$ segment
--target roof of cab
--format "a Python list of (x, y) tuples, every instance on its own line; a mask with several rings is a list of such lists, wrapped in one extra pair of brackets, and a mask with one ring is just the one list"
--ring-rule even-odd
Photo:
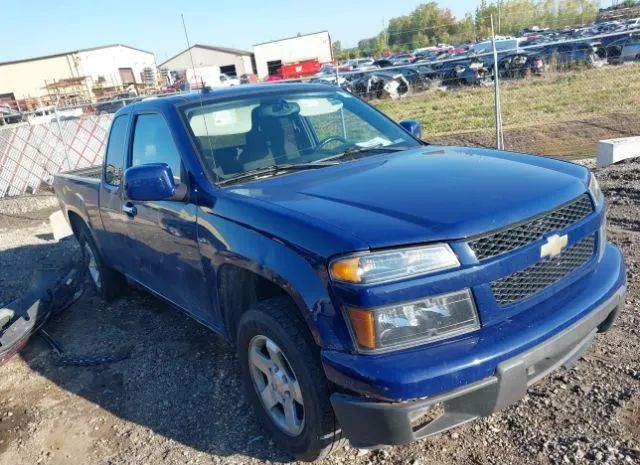
[(269, 84), (265, 83), (263, 84), (251, 84), (206, 90), (200, 90), (187, 93), (175, 94), (168, 94), (149, 97), (137, 102), (131, 104), (125, 107), (119, 112), (132, 111), (143, 109), (157, 109), (184, 104), (192, 102), (212, 103), (219, 100), (237, 97), (242, 98), (251, 96), (255, 96), (293, 92), (316, 91), (339, 90), (339, 88), (324, 84), (296, 83), (277, 83)]

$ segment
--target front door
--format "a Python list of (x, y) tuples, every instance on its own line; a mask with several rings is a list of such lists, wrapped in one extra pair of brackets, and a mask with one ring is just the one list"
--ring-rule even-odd
[[(207, 320), (208, 300), (204, 283), (196, 230), (196, 206), (188, 201), (167, 200), (157, 201), (131, 201), (125, 198), (125, 207), (129, 207), (132, 211), (128, 225), (132, 256), (135, 266), (131, 271), (131, 277), (152, 290), (200, 319)], [(180, 154), (175, 143), (170, 129), (161, 113), (142, 113), (134, 115), (134, 122), (130, 166), (134, 166), (151, 163), (166, 163), (171, 169), (177, 184), (187, 182)]]

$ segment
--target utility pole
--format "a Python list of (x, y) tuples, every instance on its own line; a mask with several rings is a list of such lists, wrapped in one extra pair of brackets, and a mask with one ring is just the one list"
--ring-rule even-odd
[(385, 19), (383, 16), (382, 21), (382, 33), (384, 36), (384, 50), (382, 51), (384, 55), (384, 51), (389, 48), (389, 37), (388, 30), (385, 29)]
[(504, 141), (502, 127), (501, 101), (500, 94), (498, 60), (495, 35), (493, 15), (491, 15), (491, 30), (493, 54), (494, 62), (493, 66), (494, 80), (494, 90), (495, 102), (494, 107), (496, 131), (496, 145), (498, 150), (502, 150), (504, 147)]

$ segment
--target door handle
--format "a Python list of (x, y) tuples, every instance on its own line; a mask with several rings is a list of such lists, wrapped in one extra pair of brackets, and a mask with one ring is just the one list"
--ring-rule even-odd
[(131, 217), (134, 217), (137, 213), (137, 208), (131, 202), (127, 202), (122, 206), (121, 210), (126, 214)]

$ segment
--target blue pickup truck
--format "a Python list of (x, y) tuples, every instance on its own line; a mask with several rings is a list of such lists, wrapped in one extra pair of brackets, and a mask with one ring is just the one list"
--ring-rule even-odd
[(290, 455), (310, 461), (331, 453), (347, 438), (355, 447), (370, 448), (407, 443), (490, 414), (521, 399), (529, 386), (560, 366), (569, 366), (583, 354), (597, 333), (609, 329), (623, 304), (626, 288), (624, 261), (619, 249), (607, 242), (604, 199), (595, 177), (583, 166), (550, 158), (476, 148), (434, 146), (420, 140), (420, 124), (410, 120), (397, 123), (354, 96), (337, 88), (311, 84), (266, 84), (147, 99), (119, 109), (113, 120), (102, 168), (57, 175), (54, 184), (62, 209), (85, 253), (90, 277), (98, 293), (106, 299), (117, 297), (128, 281), (142, 286), (234, 343), (248, 395), (265, 427)]

